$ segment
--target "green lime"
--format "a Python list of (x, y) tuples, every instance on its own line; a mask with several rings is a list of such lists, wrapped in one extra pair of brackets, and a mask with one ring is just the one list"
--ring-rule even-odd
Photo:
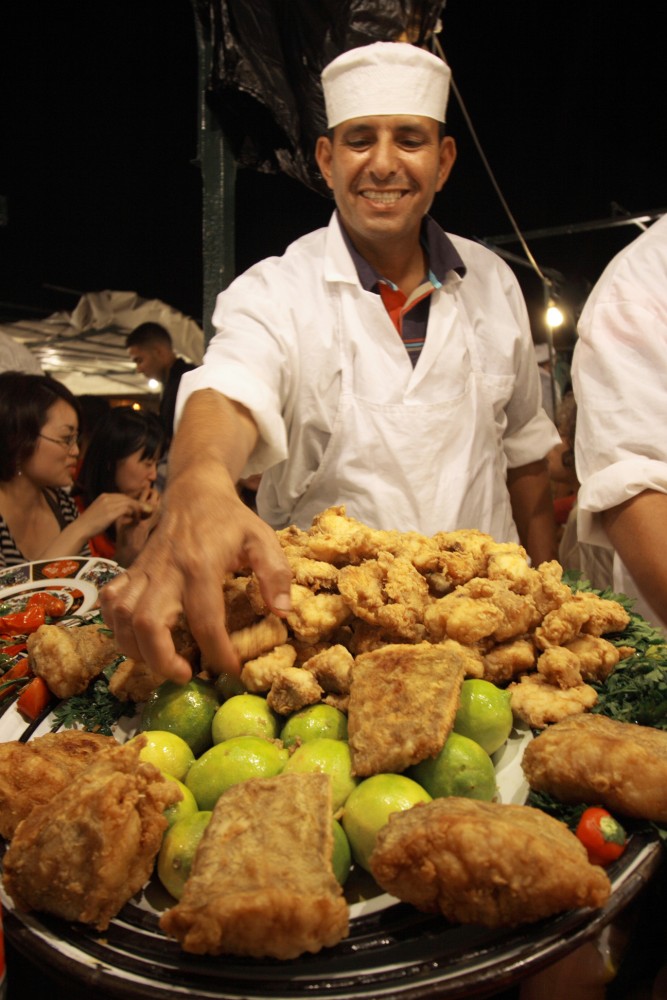
[(463, 682), (460, 698), (460, 704), (455, 717), (454, 731), (475, 741), (490, 755), (497, 751), (506, 741), (511, 731), (513, 723), (513, 716), (510, 703), (510, 693), (488, 681), (480, 679), (470, 679)]
[(302, 743), (319, 738), (330, 738), (338, 740), (348, 740), (347, 715), (335, 707), (322, 703), (306, 707), (292, 715), (287, 719), (280, 734), (281, 739), (285, 746), (290, 747), (298, 743)]
[(186, 882), (189, 876), (198, 845), (211, 817), (211, 811), (201, 811), (176, 821), (165, 833), (157, 859), (157, 875), (165, 888), (176, 900), (180, 899)]
[(179, 787), (182, 796), (181, 800), (169, 806), (165, 809), (164, 814), (168, 823), (168, 829), (177, 821), (197, 813), (198, 809), (194, 796), (183, 782), (169, 775), (165, 775), (167, 779), (173, 782)]
[(410, 768), (407, 774), (425, 788), (433, 798), (455, 796), (490, 801), (494, 798), (496, 791), (495, 771), (492, 760), (485, 750), (476, 742), (453, 731), (442, 749), (436, 757), (426, 759)]
[(219, 699), (212, 684), (194, 677), (186, 684), (180, 685), (170, 681), (166, 681), (150, 695), (144, 706), (141, 717), (141, 730), (167, 730), (180, 736), (188, 743), (197, 758), (212, 744), (211, 727), (214, 715), (219, 705)]
[(146, 741), (146, 745), (140, 750), (140, 760), (152, 763), (166, 774), (183, 781), (195, 758), (193, 753), (187, 742), (179, 736), (172, 732), (163, 730), (152, 730), (141, 734)]
[(282, 771), (288, 758), (288, 751), (277, 743), (263, 738), (250, 736), (241, 736), (227, 740), (212, 747), (193, 763), (186, 777), (186, 785), (193, 793), (200, 809), (205, 810), (212, 810), (219, 797), (230, 787), (251, 778), (274, 776)]
[(352, 775), (352, 765), (349, 744), (345, 741), (328, 738), (319, 738), (304, 743), (291, 754), (284, 768), (285, 773), (303, 772), (317, 772), (329, 774), (332, 779), (332, 807), (335, 814), (342, 806), (359, 781)]
[(277, 737), (279, 725), (278, 718), (269, 706), (265, 698), (255, 694), (245, 694), (232, 696), (219, 707), (213, 719), (212, 728), (213, 743), (217, 744), (233, 737), (245, 735), (258, 736), (270, 739)]
[(369, 860), (374, 847), (377, 834), (386, 823), (392, 813), (407, 810), (417, 803), (431, 801), (431, 797), (423, 787), (413, 780), (403, 775), (385, 773), (372, 776), (361, 781), (349, 796), (345, 804), (342, 820), (342, 824), (349, 841), (353, 858), (365, 871), (370, 871)]
[(332, 865), (335, 876), (341, 886), (345, 884), (351, 868), (351, 851), (349, 842), (341, 824), (336, 819), (332, 820), (333, 826), (333, 848)]

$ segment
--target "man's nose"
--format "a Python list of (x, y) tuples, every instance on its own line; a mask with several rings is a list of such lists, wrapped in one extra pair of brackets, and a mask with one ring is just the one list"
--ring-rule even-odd
[(394, 143), (388, 138), (386, 139), (379, 139), (373, 147), (373, 153), (370, 166), (372, 173), (379, 179), (386, 179), (396, 173), (397, 167), (397, 153)]

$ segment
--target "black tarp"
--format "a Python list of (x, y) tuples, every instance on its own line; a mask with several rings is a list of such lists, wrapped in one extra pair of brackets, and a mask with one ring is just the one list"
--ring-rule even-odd
[(207, 100), (239, 166), (266, 172), (282, 171), (318, 191), (326, 191), (313, 158), (314, 143), (326, 128), (320, 73), (325, 64), (345, 50), (375, 41), (389, 41), (404, 37), (417, 44), (427, 44), (437, 25), (446, 0), (259, 0), (192, 0), (202, 36), (210, 52), (210, 71), (207, 83)]

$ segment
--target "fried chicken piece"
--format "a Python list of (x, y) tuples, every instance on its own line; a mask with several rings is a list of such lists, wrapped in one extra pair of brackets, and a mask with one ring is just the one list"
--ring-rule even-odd
[(427, 582), (407, 559), (383, 553), (375, 560), (368, 560), (357, 566), (346, 566), (340, 570), (338, 582), (340, 593), (351, 610), (356, 616), (394, 636), (414, 641), (423, 638), (422, 618), (425, 606), (431, 601)]
[(612, 889), (604, 869), (590, 864), (584, 847), (565, 824), (529, 806), (484, 802), (449, 796), (393, 814), (379, 834), (369, 863), (377, 883), (386, 891), (428, 913), (440, 913), (453, 923), (478, 924), (492, 928), (509, 927), (532, 922), (578, 907), (603, 907)]
[(574, 715), (585, 712), (596, 704), (598, 697), (594, 688), (586, 684), (582, 684), (563, 690), (547, 682), (545, 678), (538, 674), (526, 674), (521, 677), (519, 682), (510, 684), (508, 689), (511, 695), (512, 712), (532, 728), (540, 729)]
[(314, 594), (322, 590), (335, 591), (337, 587), (338, 568), (326, 562), (302, 556), (292, 555), (288, 550), (286, 554), (293, 574), (294, 582), (310, 589)]
[(524, 547), (516, 543), (502, 543), (492, 542), (487, 548), (487, 568), (486, 575), (493, 580), (501, 579), (510, 584), (516, 593), (525, 594), (530, 592), (530, 577), (531, 569), (527, 553)]
[(529, 577), (529, 593), (535, 603), (541, 618), (559, 607), (572, 597), (572, 593), (569, 587), (562, 582), (563, 567), (557, 561), (553, 560), (539, 565), (536, 571), (531, 569)]
[(230, 641), (242, 664), (259, 656), (286, 642), (288, 635), (287, 629), (283, 621), (275, 615), (271, 614), (254, 624), (235, 632), (230, 633)]
[(586, 608), (588, 614), (581, 632), (599, 637), (605, 634), (623, 632), (630, 622), (630, 616), (620, 603), (588, 593), (579, 593), (574, 595), (573, 600)]
[(144, 702), (157, 687), (163, 682), (164, 678), (155, 672), (143, 661), (136, 661), (130, 658), (126, 658), (118, 665), (109, 681), (109, 691), (121, 701)]
[(28, 637), (27, 645), (30, 664), (34, 674), (43, 678), (52, 693), (63, 700), (84, 691), (92, 679), (98, 675), (119, 656), (112, 637), (105, 625), (92, 624), (78, 627), (69, 627), (54, 625), (42, 625)]
[(552, 646), (563, 646), (572, 641), (579, 635), (588, 616), (586, 607), (579, 602), (570, 599), (562, 604), (559, 608), (548, 613), (543, 620), (541, 625), (535, 629), (534, 637), (537, 647), (544, 650)]
[(547, 683), (564, 690), (579, 686), (583, 683), (580, 661), (577, 655), (569, 649), (564, 647), (550, 647), (539, 656), (537, 663), (537, 670)]
[(384, 551), (395, 557), (406, 559), (422, 574), (442, 571), (443, 562), (440, 548), (436, 541), (415, 531), (402, 532), (395, 531), (378, 532), (376, 540), (379, 544), (377, 555)]
[(437, 642), (448, 636), (465, 645), (474, 645), (484, 638), (491, 636), (503, 621), (503, 613), (491, 600), (469, 596), (458, 587), (454, 592), (437, 600), (425, 610), (424, 623), (431, 641)]
[(501, 685), (524, 673), (528, 673), (534, 669), (536, 661), (536, 654), (534, 645), (529, 639), (519, 638), (494, 646), (483, 655), (483, 678), (496, 684)]
[(351, 620), (352, 635), (348, 647), (353, 657), (371, 651), (396, 642), (396, 637), (392, 637), (386, 631), (363, 620), (355, 617)]
[(630, 616), (618, 602), (602, 598), (594, 594), (580, 593), (573, 595), (557, 609), (547, 614), (540, 627), (535, 630), (535, 641), (542, 650), (554, 645), (563, 646), (571, 642), (581, 633), (593, 635), (598, 637), (606, 633), (621, 632), (629, 625)]
[(76, 774), (88, 766), (97, 754), (119, 745), (113, 737), (76, 730), (64, 730), (35, 738), (26, 743), (18, 741), (0, 743), (0, 836), (9, 839), (13, 836), (17, 826), (35, 807), (52, 802), (68, 787)]
[(365, 559), (374, 557), (379, 550), (378, 531), (353, 518), (346, 516), (344, 505), (329, 507), (315, 517), (308, 532), (308, 553), (312, 558), (340, 566), (360, 562)]
[(323, 947), (331, 947), (348, 935), (348, 908), (332, 870), (331, 779), (327, 774), (283, 774), (274, 778), (250, 780), (232, 787), (219, 798), (198, 848), (180, 903), (162, 915), (159, 925), (167, 934), (178, 939), (187, 953), (214, 955), (229, 954), (259, 958), (294, 959), (306, 952), (317, 953)]
[(353, 665), (348, 716), (348, 734), (354, 775), (363, 777), (382, 772), (399, 772), (440, 751), (453, 725), (466, 668), (466, 655), (457, 644), (435, 645), (425, 642), (414, 645), (393, 644), (357, 657)]
[(36, 910), (93, 925), (102, 932), (125, 903), (148, 881), (167, 825), (163, 809), (181, 799), (180, 789), (151, 764), (138, 760), (145, 741), (143, 736), (124, 745), (110, 749), (77, 774), (53, 800), (35, 808), (19, 825), (4, 859), (4, 886), (19, 911)]
[(262, 600), (262, 607), (258, 613), (248, 597), (248, 588), (253, 578), (248, 576), (233, 576), (229, 574), (223, 582), (223, 594), (225, 605), (225, 619), (228, 632), (239, 631), (255, 623), (258, 617), (267, 614), (268, 610)]
[(486, 576), (488, 560), (488, 548), (495, 543), (492, 536), (475, 529), (460, 529), (449, 532), (438, 532), (433, 537), (440, 550), (443, 570), (449, 577), (455, 585), (461, 585), (478, 576)]
[[(623, 650), (616, 647), (604, 638), (587, 634), (582, 634), (563, 647), (578, 658), (581, 676), (584, 681), (591, 681), (604, 682), (622, 657)], [(634, 654), (635, 650), (633, 648), (630, 653)]]
[(529, 632), (539, 620), (539, 615), (531, 596), (521, 596), (513, 592), (504, 580), (491, 580), (484, 578), (475, 578), (466, 584), (460, 586), (452, 593), (436, 601), (425, 610), (424, 621), (430, 636), (436, 641), (445, 635), (470, 646), (490, 636), (497, 643)]
[(303, 664), (303, 669), (310, 671), (324, 691), (339, 694), (349, 694), (350, 688), (350, 676), (354, 657), (344, 645), (335, 644), (314, 655)]
[(289, 715), (311, 704), (321, 701), (323, 690), (312, 673), (301, 668), (284, 667), (274, 679), (267, 697), (267, 703), (275, 712), (281, 715)]
[(296, 651), (290, 643), (283, 643), (264, 655), (248, 661), (243, 665), (240, 678), (242, 683), (248, 692), (254, 693), (268, 691), (276, 678), (286, 669), (292, 667), (296, 659)]
[(324, 592), (313, 594), (308, 588), (292, 583), (291, 590), (292, 609), (285, 618), (296, 639), (307, 642), (314, 643), (328, 636), (351, 617), (351, 611), (341, 595)]
[(596, 714), (587, 714), (565, 719), (542, 733), (526, 747), (521, 765), (531, 788), (551, 794), (562, 802), (600, 804), (614, 812), (659, 823), (667, 823), (667, 732), (631, 723), (624, 723)]

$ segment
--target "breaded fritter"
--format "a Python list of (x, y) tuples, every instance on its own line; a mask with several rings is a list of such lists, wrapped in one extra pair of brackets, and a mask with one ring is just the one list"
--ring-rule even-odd
[(411, 765), (437, 754), (443, 746), (452, 727), (466, 670), (467, 657), (456, 643), (448, 643), (442, 646), (425, 642), (414, 645), (392, 644), (357, 657), (353, 665), (348, 716), (348, 730), (353, 772), (356, 776), (367, 776), (383, 772), (399, 772)]
[(455, 797), (439, 798), (392, 815), (387, 825), (379, 832), (369, 865), (379, 885), (391, 894), (425, 912), (441, 913), (453, 923), (478, 924), (494, 928), (533, 922), (570, 909), (603, 906), (610, 893), (610, 881), (602, 868), (590, 864), (584, 846), (565, 825), (537, 809), (520, 805), (505, 805)]
[(126, 658), (118, 665), (109, 681), (109, 691), (121, 701), (144, 702), (154, 690), (162, 684), (164, 677), (154, 671), (143, 661)]
[(548, 728), (527, 746), (522, 761), (523, 770), (531, 787), (538, 791), (544, 791), (567, 803), (601, 804), (612, 811), (661, 823), (667, 822), (667, 732), (649, 727), (616, 721), (597, 714), (586, 714), (566, 719)]
[(248, 661), (243, 665), (240, 677), (242, 683), (248, 692), (255, 693), (268, 691), (276, 678), (287, 668), (291, 668), (294, 664), (297, 656), (296, 651), (290, 643), (283, 643), (263, 655)]
[(351, 617), (351, 611), (340, 594), (321, 591), (314, 595), (309, 589), (298, 584), (292, 584), (290, 592), (292, 608), (285, 618), (296, 639), (310, 643), (314, 643), (329, 636)]
[(346, 647), (340, 644), (334, 644), (328, 648), (318, 652), (304, 662), (303, 668), (311, 672), (324, 691), (344, 695), (349, 694), (353, 661), (353, 656)]
[(160, 927), (169, 935), (178, 939), (185, 951), (197, 954), (222, 954), (289, 959), (336, 944), (348, 934), (348, 908), (332, 869), (331, 779), (327, 774), (283, 774), (274, 778), (250, 780), (232, 787), (219, 798), (198, 849), (180, 902), (161, 916)]
[(36, 806), (51, 803), (67, 788), (77, 773), (86, 768), (99, 753), (119, 745), (113, 737), (74, 730), (64, 730), (35, 738), (26, 743), (18, 741), (0, 743), (0, 836), (9, 839), (13, 836), (17, 826)]
[(338, 587), (342, 596), (354, 615), (394, 637), (414, 641), (424, 637), (424, 628), (422, 623), (424, 610), (431, 600), (427, 582), (408, 559), (383, 553), (377, 559), (365, 561), (359, 565), (349, 565), (339, 571)]
[(511, 706), (514, 714), (532, 728), (540, 729), (574, 715), (585, 712), (596, 704), (598, 697), (594, 688), (586, 684), (582, 684), (566, 689), (562, 689), (550, 683), (539, 674), (523, 674), (518, 683), (509, 684), (508, 690), (511, 696)]
[(3, 884), (18, 910), (36, 910), (92, 925), (103, 931), (126, 902), (148, 881), (167, 825), (163, 809), (181, 799), (181, 791), (173, 781), (168, 781), (155, 766), (138, 759), (146, 737), (140, 738), (107, 751), (78, 773), (52, 801), (36, 808), (19, 825), (4, 859)]
[(267, 703), (272, 710), (281, 715), (289, 715), (300, 710), (308, 705), (314, 704), (320, 701), (324, 692), (312, 673), (302, 668), (290, 667), (285, 667), (273, 680), (270, 690), (267, 696)]
[(483, 678), (496, 684), (501, 685), (524, 673), (534, 670), (536, 659), (535, 645), (529, 639), (519, 638), (494, 646), (483, 655)]
[(34, 674), (43, 678), (51, 692), (63, 700), (84, 691), (92, 679), (98, 675), (119, 656), (112, 636), (104, 625), (93, 624), (76, 627), (68, 627), (56, 625), (43, 625), (28, 637), (27, 645), (30, 664)]

